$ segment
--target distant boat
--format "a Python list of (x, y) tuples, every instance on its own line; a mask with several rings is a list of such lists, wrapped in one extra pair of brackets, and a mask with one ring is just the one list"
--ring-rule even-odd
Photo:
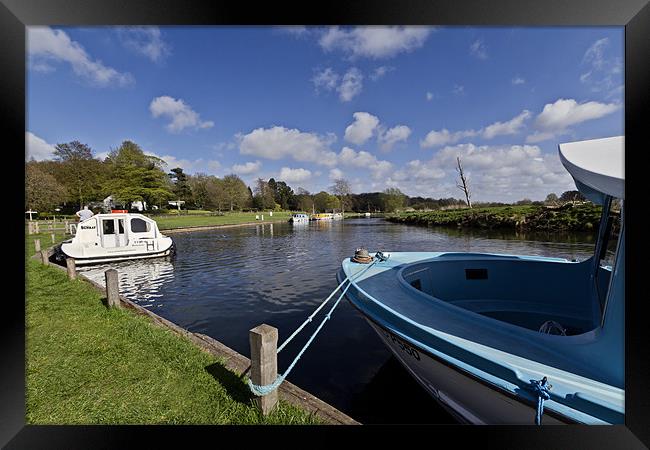
[(366, 218), (367, 216), (368, 218), (371, 217), (371, 213), (370, 212), (367, 212), (364, 214)]
[(292, 214), (292, 215), (288, 221), (294, 224), (304, 223), (308, 223), (309, 221), (309, 217), (307, 214), (301, 213), (295, 213), (297, 214)]
[[(625, 362), (624, 358), (625, 264), (624, 183), (624, 136), (559, 144), (559, 158), (573, 178), (579, 191), (591, 201), (603, 207), (594, 256), (582, 262), (550, 257), (473, 253), (425, 252), (392, 252), (369, 267), (366, 258), (345, 259), (337, 276), (339, 281), (360, 274), (351, 283), (346, 293), (348, 300), (361, 313), (408, 372), (444, 407), (462, 421), (477, 424), (556, 424), (571, 423), (594, 424), (625, 424)], [(610, 207), (614, 198), (621, 199), (620, 224), (613, 266), (603, 264), (608, 242), (616, 238), (611, 233)], [(540, 398), (544, 398), (542, 415), (537, 414)]]
[(167, 256), (174, 252), (174, 244), (171, 238), (161, 234), (155, 221), (143, 215), (118, 212), (110, 214), (98, 214), (77, 224), (75, 237), (63, 242), (58, 248), (56, 259), (74, 258), (76, 265), (82, 265)]
[(344, 218), (343, 214), (341, 213), (334, 213), (332, 217), (333, 220), (340, 220)]
[(318, 221), (321, 220), (333, 220), (333, 216), (335, 216), (331, 213), (319, 213), (315, 214), (311, 214), (310, 220)]

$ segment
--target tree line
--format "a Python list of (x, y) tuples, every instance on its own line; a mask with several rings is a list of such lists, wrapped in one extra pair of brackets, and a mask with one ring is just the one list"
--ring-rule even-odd
[[(225, 175), (221, 178), (203, 173), (187, 174), (179, 167), (166, 171), (166, 163), (158, 157), (145, 154), (139, 145), (131, 141), (124, 141), (117, 149), (112, 149), (104, 160), (94, 158), (91, 147), (78, 141), (55, 145), (53, 160), (26, 162), (25, 175), (26, 191), (24, 207), (41, 212), (51, 212), (58, 210), (62, 213), (75, 211), (85, 205), (100, 207), (104, 199), (111, 195), (114, 205), (129, 208), (133, 202), (145, 202), (148, 210), (169, 208), (169, 201), (182, 201), (183, 208), (217, 211), (266, 210), (286, 210), (312, 212), (392, 212), (408, 208), (416, 210), (429, 210), (464, 207), (469, 199), (416, 197), (410, 197), (393, 186), (381, 192), (353, 194), (348, 180), (337, 178), (329, 190), (312, 193), (299, 186), (296, 191), (283, 180), (257, 178), (252, 189), (236, 174)], [(556, 204), (585, 199), (578, 191), (566, 191), (559, 197), (554, 193), (549, 195), (544, 202), (534, 202), (528, 199), (521, 200), (516, 204)], [(503, 206), (507, 203), (483, 203), (475, 206)]]

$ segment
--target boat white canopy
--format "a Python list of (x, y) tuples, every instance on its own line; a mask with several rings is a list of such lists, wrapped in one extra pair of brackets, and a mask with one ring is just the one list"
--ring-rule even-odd
[(590, 200), (596, 203), (603, 203), (603, 194), (617, 198), (624, 199), (624, 172), (625, 140), (624, 136), (612, 137), (559, 144), (559, 155), (562, 163), (574, 179), (579, 190)]

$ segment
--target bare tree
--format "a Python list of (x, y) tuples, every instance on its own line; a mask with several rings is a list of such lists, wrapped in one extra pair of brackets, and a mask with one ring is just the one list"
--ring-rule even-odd
[(472, 208), (471, 199), (471, 193), (469, 187), (469, 183), (464, 173), (459, 156), (457, 156), (457, 166), (456, 170), (458, 171), (460, 178), (460, 183), (457, 183), (457, 187), (463, 191), (465, 195), (467, 204), (469, 208)]
[(341, 208), (341, 212), (344, 213), (345, 209), (345, 204), (347, 203), (348, 197), (351, 193), (350, 183), (345, 179), (339, 178), (334, 181), (334, 185), (330, 187), (331, 192), (339, 198)]

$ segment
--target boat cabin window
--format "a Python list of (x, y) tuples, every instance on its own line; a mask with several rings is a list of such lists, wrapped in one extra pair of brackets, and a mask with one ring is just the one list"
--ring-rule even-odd
[(115, 234), (114, 225), (114, 220), (112, 219), (108, 219), (106, 220), (102, 220), (103, 234), (106, 235), (111, 234)]
[(151, 231), (151, 228), (150, 223), (138, 218), (134, 218), (132, 219), (131, 220), (131, 231), (136, 232), (147, 232)]
[[(115, 234), (114, 223), (114, 219), (103, 219), (102, 222), (103, 235), (108, 235)], [(124, 234), (124, 219), (118, 219), (118, 230), (119, 228), (118, 234)]]

